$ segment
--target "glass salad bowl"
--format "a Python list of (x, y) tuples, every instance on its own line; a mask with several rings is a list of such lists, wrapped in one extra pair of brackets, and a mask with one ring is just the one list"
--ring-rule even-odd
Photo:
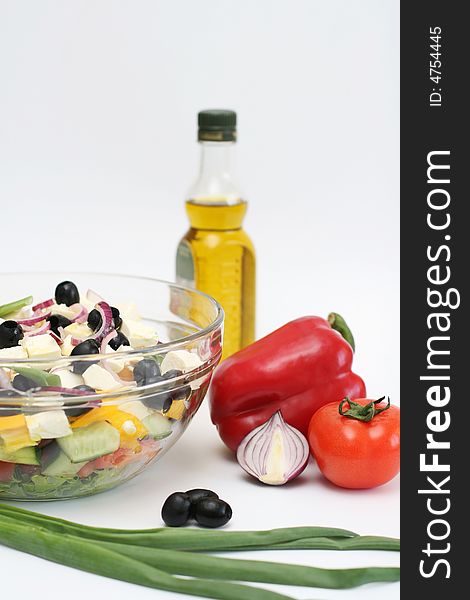
[(0, 500), (56, 500), (91, 495), (111, 488), (132, 478), (170, 449), (186, 429), (206, 394), (213, 371), (220, 359), (222, 348), (223, 310), (215, 300), (201, 292), (154, 279), (117, 274), (58, 273), (0, 274)]

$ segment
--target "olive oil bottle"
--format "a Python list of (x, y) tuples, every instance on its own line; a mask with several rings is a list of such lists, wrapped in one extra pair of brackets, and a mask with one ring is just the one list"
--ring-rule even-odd
[(187, 195), (186, 210), (190, 224), (190, 229), (179, 243), (176, 260), (176, 274), (178, 282), (198, 289), (216, 298), (224, 308), (225, 320), (223, 358), (227, 357), (253, 341), (255, 334), (255, 254), (252, 242), (241, 226), (248, 206), (232, 177), (232, 161), (236, 139), (236, 113), (228, 110), (205, 110), (198, 114), (198, 140), (201, 145), (201, 158), (199, 176)]

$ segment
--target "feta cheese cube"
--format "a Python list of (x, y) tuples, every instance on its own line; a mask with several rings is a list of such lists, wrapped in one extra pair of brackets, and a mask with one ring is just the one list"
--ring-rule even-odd
[(67, 418), (63, 410), (55, 410), (53, 411), (42, 412), (31, 415), (25, 415), (26, 423), (30, 436), (34, 441), (38, 441), (42, 439), (51, 439), (63, 437), (70, 435), (72, 431)]
[(65, 335), (69, 335), (75, 338), (80, 339), (84, 339), (89, 337), (93, 333), (86, 323), (80, 324), (82, 323), (72, 323), (64, 328)]
[(73, 336), (70, 335), (66, 336), (61, 347), (61, 352), (63, 356), (70, 356), (71, 353), (74, 348), (74, 346), (72, 343), (72, 337)]
[(129, 339), (130, 343), (133, 348), (142, 348), (152, 346), (156, 344), (158, 340), (154, 327), (139, 321), (128, 319), (124, 321), (121, 329), (124, 334)]
[(49, 334), (38, 335), (26, 337), (21, 340), (21, 344), (28, 354), (29, 358), (46, 358), (55, 359), (61, 356), (61, 348)]
[(65, 304), (55, 304), (48, 308), (52, 314), (57, 314), (65, 317), (71, 320), (77, 315), (77, 308), (73, 309)]
[(54, 370), (54, 374), (59, 376), (61, 381), (61, 386), (67, 388), (72, 388), (79, 385), (83, 385), (84, 381), (81, 375), (72, 372), (66, 368)]
[(97, 364), (93, 364), (84, 371), (83, 376), (85, 384), (97, 390), (111, 390), (119, 388), (121, 385), (107, 370)]
[(175, 351), (171, 351), (166, 354), (161, 364), (161, 370), (162, 374), (174, 369), (181, 371), (185, 373), (197, 368), (202, 364), (202, 361), (197, 354), (195, 354), (186, 350), (177, 350)]
[[(186, 350), (177, 350), (168, 352), (162, 362), (161, 367), (160, 365), (162, 375), (168, 371), (175, 369), (186, 373), (199, 367), (203, 362), (197, 354)], [(190, 382), (191, 390), (195, 390), (199, 388), (202, 382), (201, 378)]]
[(18, 346), (8, 348), (0, 349), (0, 358), (11, 359), (19, 359), (28, 358), (28, 354), (23, 346), (20, 345)]
[(152, 414), (154, 412), (140, 401), (136, 400), (124, 403), (118, 407), (120, 411), (126, 412), (134, 416), (141, 421)]
[(129, 346), (120, 346), (116, 351), (107, 344), (106, 350), (106, 354), (114, 354), (113, 358), (106, 358), (106, 363), (114, 372), (119, 373), (126, 365), (126, 358), (119, 358), (118, 355), (123, 352), (128, 351), (134, 349)]

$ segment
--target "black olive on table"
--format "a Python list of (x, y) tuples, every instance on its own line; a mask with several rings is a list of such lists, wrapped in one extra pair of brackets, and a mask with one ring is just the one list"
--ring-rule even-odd
[(225, 525), (232, 518), (232, 510), (228, 503), (217, 498), (209, 497), (205, 497), (197, 502), (194, 508), (194, 517), (199, 525), (209, 528), (216, 528)]
[(181, 492), (175, 492), (167, 498), (162, 508), (161, 516), (166, 525), (173, 527), (178, 527), (186, 524), (190, 515), (191, 503), (188, 495)]
[[(87, 323), (88, 325), (93, 331), (97, 331), (101, 327), (102, 323), (102, 318), (100, 312), (96, 309), (94, 309), (89, 312)], [(115, 307), (111, 307), (112, 314), (113, 328), (117, 330), (121, 328), (122, 324), (122, 320), (119, 310)]]
[[(97, 341), (93, 339), (89, 339), (82, 342), (73, 348), (70, 356), (76, 356), (92, 354), (99, 354), (100, 349), (100, 345)], [(85, 361), (81, 362), (73, 362), (72, 369), (74, 373), (81, 374), (90, 366), (95, 363), (93, 361)]]
[(76, 303), (80, 303), (80, 297), (79, 292), (77, 286), (73, 282), (69, 281), (63, 281), (57, 285), (55, 292), (55, 299), (57, 304), (64, 304), (70, 306)]
[(28, 377), (21, 374), (17, 374), (14, 378), (12, 382), (13, 387), (17, 390), (25, 392), (35, 388), (39, 387), (37, 383), (33, 380)]
[(73, 322), (64, 316), (59, 314), (53, 314), (46, 319), (50, 324), (51, 330), (58, 336), (60, 336), (59, 327), (65, 328)]
[(124, 346), (130, 346), (130, 344), (129, 340), (122, 332), (118, 332), (116, 336), (111, 340), (110, 339), (109, 345), (112, 349), (116, 351), (119, 347)]
[(21, 340), (24, 336), (23, 330), (20, 324), (15, 321), (11, 320), (7, 320), (0, 324), (0, 349), (8, 348), (17, 346)]
[(194, 519), (196, 505), (199, 501), (203, 499), (208, 497), (217, 499), (220, 497), (216, 493), (210, 490), (201, 488), (195, 488), (197, 489), (192, 489), (185, 492), (190, 499), (191, 503), (190, 516)]

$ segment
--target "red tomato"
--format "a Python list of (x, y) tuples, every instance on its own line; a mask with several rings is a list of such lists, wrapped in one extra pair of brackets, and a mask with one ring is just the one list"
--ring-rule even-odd
[(0, 460), (0, 482), (9, 482), (12, 478), (13, 472), (15, 468), (15, 464), (14, 463), (2, 462)]
[[(398, 474), (400, 467), (400, 409), (392, 405), (386, 410), (376, 415), (368, 422), (340, 415), (337, 401), (321, 407), (313, 416), (309, 425), (308, 436), (311, 452), (324, 476), (333, 483), (343, 488), (370, 488), (385, 484)], [(374, 401), (366, 399), (359, 399), (354, 401), (362, 406)], [(376, 409), (386, 408), (385, 401), (375, 405)]]

